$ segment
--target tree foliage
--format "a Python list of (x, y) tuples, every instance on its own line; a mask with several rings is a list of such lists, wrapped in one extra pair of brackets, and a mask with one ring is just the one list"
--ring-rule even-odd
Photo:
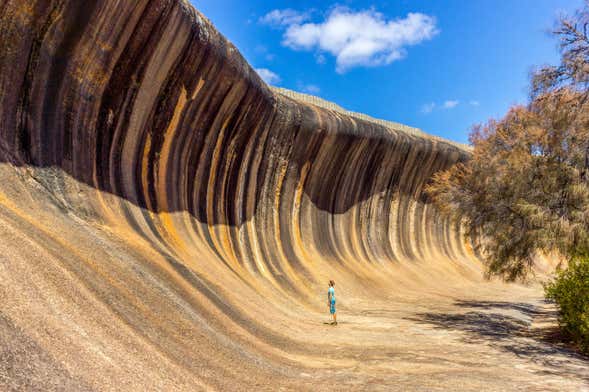
[(571, 340), (578, 343), (581, 351), (589, 354), (589, 258), (586, 256), (576, 256), (570, 263), (567, 269), (558, 272), (556, 278), (545, 287), (547, 298), (554, 300), (558, 304), (559, 310), (559, 322), (562, 328)]
[(474, 148), (472, 159), (435, 175), (427, 191), (441, 210), (463, 221), (467, 228), (468, 234), (478, 239), (478, 247), (487, 263), (489, 273), (502, 276), (509, 280), (525, 277), (533, 264), (537, 252), (557, 250), (569, 257), (589, 251), (589, 92), (589, 0), (584, 8), (572, 17), (562, 18), (554, 32), (560, 41), (561, 61), (559, 65), (542, 67), (533, 74), (529, 105), (512, 107), (503, 119), (475, 127), (469, 139)]
[(585, 7), (573, 16), (561, 18), (557, 27), (553, 33), (559, 38), (561, 53), (561, 61), (559, 65), (555, 66), (546, 66), (542, 67), (532, 75), (531, 95), (533, 99), (546, 93), (556, 91), (563, 88), (570, 88), (582, 92), (586, 97), (589, 90), (589, 0), (585, 0)]

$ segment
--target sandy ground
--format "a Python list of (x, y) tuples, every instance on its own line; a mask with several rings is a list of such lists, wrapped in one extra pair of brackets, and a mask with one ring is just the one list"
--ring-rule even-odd
[[(188, 263), (186, 268), (169, 269), (180, 261), (164, 257), (153, 245), (120, 227), (109, 226), (89, 213), (68, 207), (69, 200), (60, 200), (25, 170), (2, 167), (3, 184), (0, 203), (0, 390), (353, 390), (413, 391), (589, 391), (589, 361), (554, 340), (555, 314), (552, 306), (543, 302), (541, 287), (462, 279), (460, 275), (440, 273), (427, 264), (383, 266), (383, 279), (356, 276), (341, 269), (337, 274), (338, 326), (329, 325), (323, 284), (309, 284), (310, 301), (294, 301), (290, 293), (265, 289), (261, 280), (256, 287), (215, 270)], [(80, 188), (87, 199), (97, 201), (96, 191)], [(422, 270), (422, 280), (415, 277)]]

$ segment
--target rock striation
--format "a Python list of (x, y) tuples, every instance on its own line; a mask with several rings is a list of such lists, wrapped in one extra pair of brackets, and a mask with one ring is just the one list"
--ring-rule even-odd
[[(362, 389), (363, 382), (412, 389), (391, 376), (390, 363), (381, 356), (398, 353), (390, 328), (410, 330), (390, 301), (413, 308), (435, 303), (481, 284), (481, 266), (459, 228), (439, 215), (422, 190), (433, 173), (469, 158), (468, 148), (401, 126), (350, 113), (302, 95), (268, 87), (227, 40), (196, 10), (183, 0), (4, 0), (0, 5), (0, 257), (0, 338), (5, 356), (0, 355), (0, 383), (9, 389), (134, 390), (328, 389), (336, 382), (345, 389)], [(350, 329), (338, 335), (323, 323), (325, 283), (335, 278), (344, 328), (347, 311)], [(526, 288), (513, 288), (519, 295), (535, 298)], [(424, 372), (438, 375), (435, 365)], [(416, 363), (415, 354), (404, 362)]]
[(304, 248), (316, 249), (322, 258), (351, 259), (368, 263), (423, 258), (424, 247), (439, 249), (448, 257), (462, 251), (462, 241), (451, 241), (457, 229), (441, 220), (422, 195), (423, 185), (433, 173), (467, 157), (467, 152), (449, 143), (387, 127), (285, 97), (286, 92), (273, 92), (256, 75), (235, 48), (220, 35), (203, 16), (181, 1), (134, 2), (116, 5), (108, 1), (82, 2), (10, 1), (4, 5), (2, 25), (3, 56), (2, 60), (0, 136), (6, 161), (24, 165), (59, 168), (77, 180), (154, 213), (188, 212), (201, 225), (198, 241), (208, 244), (228, 265), (241, 265), (254, 275), (265, 270), (268, 277), (291, 270), (300, 273), (305, 269)]

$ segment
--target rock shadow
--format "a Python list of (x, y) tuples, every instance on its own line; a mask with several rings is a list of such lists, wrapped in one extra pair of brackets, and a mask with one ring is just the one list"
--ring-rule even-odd
[(520, 358), (528, 360), (542, 369), (534, 371), (541, 375), (555, 375), (568, 377), (589, 382), (589, 359), (569, 348), (555, 337), (555, 327), (532, 328), (532, 321), (547, 320), (555, 317), (555, 311), (542, 309), (529, 303), (500, 301), (471, 301), (457, 300), (454, 305), (465, 310), (464, 312), (450, 313), (420, 313), (409, 319), (418, 323), (431, 325), (435, 328), (460, 331), (464, 333), (461, 339), (464, 343), (476, 345), (485, 344), (495, 348), (509, 352)]

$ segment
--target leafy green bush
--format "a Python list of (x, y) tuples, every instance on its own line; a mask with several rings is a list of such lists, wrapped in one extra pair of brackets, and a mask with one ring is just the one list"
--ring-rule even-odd
[(589, 257), (577, 257), (570, 262), (568, 268), (558, 272), (554, 280), (545, 286), (546, 297), (555, 301), (559, 311), (559, 322), (564, 332), (576, 343), (577, 343), (582, 351), (589, 354)]

